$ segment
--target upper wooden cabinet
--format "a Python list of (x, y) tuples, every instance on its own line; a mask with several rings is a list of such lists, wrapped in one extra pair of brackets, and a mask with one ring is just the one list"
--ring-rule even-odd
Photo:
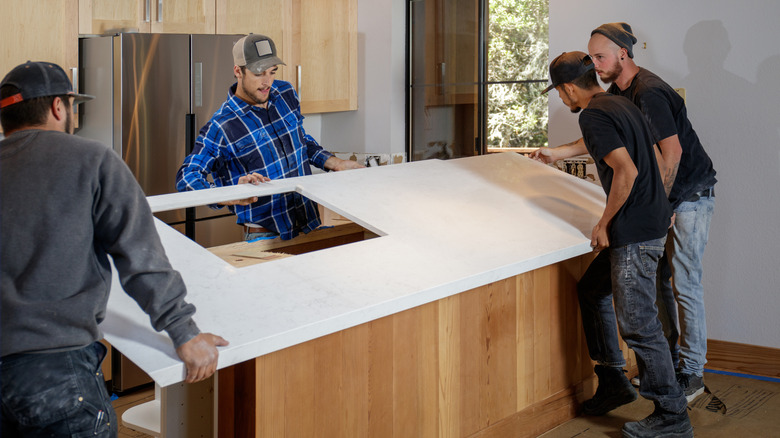
[[(12, 68), (29, 60), (54, 62), (62, 67), (73, 80), (78, 67), (78, 0), (42, 0), (31, 3), (21, 3), (17, 0), (0, 0), (0, 11), (2, 11), (3, 23), (0, 27), (0, 79), (6, 75)], [(79, 110), (77, 105), (73, 110)]]
[(284, 0), (219, 0), (216, 5), (216, 34), (247, 34), (252, 33), (266, 35), (274, 41), (279, 58), (286, 62), (287, 67), (282, 66), (277, 73), (277, 78), (292, 82), (294, 77), (291, 73), (287, 48), (291, 45), (290, 39), (291, 33), (284, 30), (290, 26), (291, 2)]
[(257, 33), (269, 36), (275, 41), (280, 58), (287, 64), (279, 71), (278, 78), (292, 83), (300, 95), (303, 114), (353, 110), (357, 109), (357, 0), (110, 0), (79, 0), (79, 34), (103, 34), (122, 31), (132, 31), (162, 33), (199, 33), (240, 34)]
[(39, 0), (29, 7), (17, 0), (0, 0), (3, 24), (0, 28), (0, 79), (14, 67), (29, 60), (34, 61), (49, 61), (58, 64), (70, 75), (78, 65), (78, 31), (77, 22), (78, 0)]
[(100, 35), (108, 33), (134, 31), (145, 33), (190, 33), (211, 34), (215, 33), (215, 0), (79, 0), (79, 34), (96, 34)]
[(478, 64), (478, 24), (479, 2), (475, 0), (434, 0), (425, 2), (425, 83), (433, 85), (428, 87), (426, 93), (426, 105), (475, 104), (477, 99)]
[(217, 33), (237, 34), (258, 33), (271, 37), (275, 42), (279, 56), (286, 64), (280, 71), (279, 78), (291, 82), (299, 93), (303, 114), (357, 110), (357, 0), (217, 0)]
[(293, 30), (290, 66), (295, 65), (299, 93), (302, 100), (302, 113), (314, 113), (353, 110), (357, 110), (357, 0), (308, 1), (298, 0), (293, 3)]

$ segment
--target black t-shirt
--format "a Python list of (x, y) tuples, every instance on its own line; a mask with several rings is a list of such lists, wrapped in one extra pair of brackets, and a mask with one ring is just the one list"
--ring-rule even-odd
[(622, 91), (613, 83), (608, 90), (609, 93), (626, 97), (639, 107), (649, 122), (656, 142), (677, 134), (682, 148), (682, 154), (677, 175), (669, 197), (670, 202), (674, 208), (698, 191), (711, 187), (717, 182), (716, 175), (711, 159), (705, 151), (687, 116), (687, 110), (683, 98), (670, 86), (659, 77), (648, 70), (641, 68), (627, 89)]
[(641, 111), (628, 99), (606, 93), (600, 93), (594, 97), (580, 115), (579, 122), (584, 141), (589, 153), (594, 159), (602, 186), (608, 197), (614, 172), (606, 163), (603, 158), (615, 149), (625, 148), (637, 168), (638, 174), (628, 198), (613, 219), (610, 228), (610, 245), (614, 247), (660, 238), (666, 235), (671, 217), (671, 207), (666, 197), (661, 177), (654, 154), (653, 139), (650, 128)]

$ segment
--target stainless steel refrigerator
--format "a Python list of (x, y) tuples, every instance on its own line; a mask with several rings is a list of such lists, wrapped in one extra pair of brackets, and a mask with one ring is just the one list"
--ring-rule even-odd
[[(111, 36), (80, 38), (80, 67), (79, 84), (84, 93), (95, 95), (95, 99), (80, 106), (78, 135), (99, 140), (115, 150), (129, 166), (147, 196), (175, 192), (175, 179), (177, 170), (191, 149), (198, 131), (226, 99), (229, 87), (235, 82), (232, 71), (232, 46), (242, 35), (208, 35), (123, 33)], [(207, 207), (157, 213), (159, 218), (206, 247), (242, 240), (242, 230), (227, 209), (213, 210)], [(150, 382), (150, 377), (117, 351), (112, 351), (112, 389), (120, 393)]]
[[(175, 175), (184, 158), (190, 151), (199, 130), (227, 98), (228, 88), (234, 83), (232, 46), (242, 35), (160, 34), (122, 33), (110, 36), (80, 38), (80, 80), (81, 91), (97, 98), (80, 106), (78, 135), (99, 140), (113, 148), (127, 163), (147, 196), (175, 192)], [(227, 209), (213, 210), (207, 207), (158, 213), (160, 219), (207, 247), (242, 240), (242, 231)]]

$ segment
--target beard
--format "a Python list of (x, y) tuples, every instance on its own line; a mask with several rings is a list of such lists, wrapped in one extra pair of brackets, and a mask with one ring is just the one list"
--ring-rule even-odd
[(73, 134), (74, 132), (73, 115), (72, 111), (68, 111), (66, 116), (65, 127), (65, 132), (69, 134)]
[(581, 106), (575, 105), (571, 96), (565, 89), (563, 91), (565, 94), (568, 101), (567, 105), (572, 113), (577, 113), (581, 111)]
[(611, 71), (607, 72), (606, 71), (599, 74), (600, 79), (605, 83), (612, 84), (622, 73), (623, 69), (621, 64), (616, 61)]
[(241, 86), (244, 92), (245, 96), (252, 100), (252, 105), (262, 105), (269, 101), (269, 97), (261, 98), (256, 97), (255, 92), (256, 94), (257, 90), (251, 90), (242, 83)]

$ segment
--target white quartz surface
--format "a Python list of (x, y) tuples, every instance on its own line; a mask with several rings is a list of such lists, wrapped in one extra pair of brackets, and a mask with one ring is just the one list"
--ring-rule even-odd
[[(158, 220), (158, 229), (172, 265), (180, 271), (188, 287), (188, 300), (197, 306), (195, 319), (202, 331), (223, 335), (231, 344), (220, 349), (219, 369), (224, 367), (560, 261), (589, 252), (590, 232), (603, 211), (605, 198), (602, 188), (511, 152), (445, 161), (434, 160), (321, 174), (257, 185), (246, 185), (149, 197), (153, 212), (294, 190), (376, 233), (382, 237), (236, 269)], [(115, 275), (107, 316), (101, 327), (109, 342), (149, 374), (162, 387), (182, 381), (185, 373), (166, 334), (153, 331), (148, 318), (132, 299), (122, 292)]]

